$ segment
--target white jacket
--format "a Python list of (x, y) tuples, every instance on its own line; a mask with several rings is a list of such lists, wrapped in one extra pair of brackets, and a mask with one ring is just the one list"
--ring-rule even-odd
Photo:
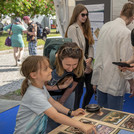
[[(78, 47), (79, 46), (83, 51), (85, 55), (85, 51), (86, 43), (85, 45), (86, 41), (85, 43), (85, 38), (81, 29), (77, 23), (75, 23), (71, 25), (68, 29), (68, 30), (67, 34), (68, 38), (71, 38), (73, 42), (77, 43)], [(94, 52), (93, 45), (89, 45), (88, 55), (88, 59), (89, 57), (94, 58)]]
[(133, 53), (132, 48), (130, 35), (131, 31), (127, 28), (124, 20), (120, 18), (117, 18), (116, 20), (108, 22), (109, 23), (104, 24), (100, 31), (96, 49), (96, 53), (95, 62), (93, 70), (93, 74), (91, 83), (94, 85), (98, 85), (98, 89), (103, 92), (106, 93), (110, 94), (114, 96), (123, 96), (126, 91), (126, 81), (133, 78), (132, 72), (127, 71), (127, 72), (124, 73), (119, 70), (117, 66), (112, 64), (112, 62), (126, 61), (127, 60), (131, 57)]

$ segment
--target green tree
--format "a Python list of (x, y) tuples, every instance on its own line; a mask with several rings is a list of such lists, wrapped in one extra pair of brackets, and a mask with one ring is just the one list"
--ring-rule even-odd
[(27, 16), (34, 17), (36, 15), (47, 15), (45, 16), (53, 15), (51, 16), (55, 15), (55, 11), (54, 4), (53, 0), (0, 0), (0, 18), (3, 18), (1, 17), (6, 15), (10, 16), (12, 18), (16, 17), (20, 17), (22, 18), (23, 16)]

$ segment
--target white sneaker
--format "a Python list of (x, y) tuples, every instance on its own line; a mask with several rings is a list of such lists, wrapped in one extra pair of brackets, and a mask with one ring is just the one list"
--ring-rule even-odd
[(17, 66), (21, 66), (22, 62), (19, 60), (17, 60)]

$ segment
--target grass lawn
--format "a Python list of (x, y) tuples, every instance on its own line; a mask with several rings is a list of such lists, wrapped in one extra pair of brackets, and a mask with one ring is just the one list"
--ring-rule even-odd
[[(0, 34), (0, 51), (5, 50), (12, 49), (12, 47), (8, 47), (4, 45), (5, 43), (5, 39), (7, 38), (8, 34), (9, 33), (4, 31), (2, 34), (1, 36)], [(46, 37), (60, 36), (59, 32), (57, 35), (56, 30), (57, 29), (51, 29), (50, 34)], [(37, 43), (38, 47), (40, 45), (44, 45), (45, 43), (45, 41), (41, 39), (38, 39), (38, 45)], [(26, 35), (23, 35), (23, 38), (25, 46), (26, 48), (28, 46), (28, 42), (26, 40)]]

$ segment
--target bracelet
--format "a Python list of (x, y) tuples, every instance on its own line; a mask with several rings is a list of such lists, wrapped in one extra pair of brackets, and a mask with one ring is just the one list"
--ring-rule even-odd
[(67, 115), (70, 116), (71, 116), (72, 110), (71, 109), (69, 110)]
[(59, 91), (60, 90), (61, 90), (58, 85), (58, 83), (56, 84)]

